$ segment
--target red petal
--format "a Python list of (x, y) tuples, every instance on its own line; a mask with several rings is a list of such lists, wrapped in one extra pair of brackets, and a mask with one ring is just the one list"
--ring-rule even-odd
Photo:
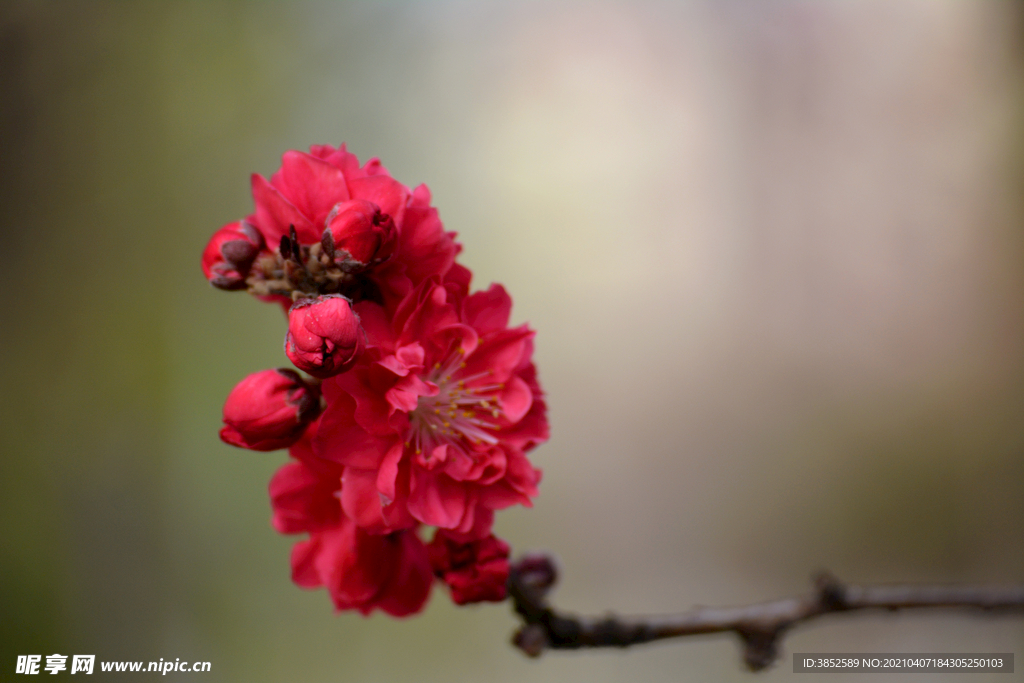
[(396, 338), (388, 315), (384, 308), (378, 304), (368, 301), (363, 301), (355, 304), (353, 308), (359, 317), (362, 326), (368, 337), (367, 348), (378, 347), (386, 353), (390, 353), (394, 351), (396, 343)]
[(397, 226), (402, 226), (408, 195), (408, 190), (401, 183), (386, 175), (374, 175), (366, 177), (354, 179), (349, 182), (349, 187), (352, 199), (363, 199), (377, 204), (383, 213), (391, 216)]
[(446, 528), (457, 527), (466, 513), (467, 491), (466, 486), (443, 474), (426, 471), (414, 466), (408, 504), (408, 508), (413, 517), (426, 524)]
[(361, 531), (347, 518), (339, 527), (323, 533), (321, 537), (322, 549), (317, 561), (317, 567), (338, 609), (348, 609), (361, 606), (372, 600), (379, 590), (382, 576), (387, 570), (386, 545), (382, 543), (383, 537), (371, 536)]
[(319, 242), (322, 230), (316, 230), (309, 218), (304, 215), (260, 174), (253, 174), (251, 178), (253, 196), (256, 207), (255, 219), (257, 226), (264, 235), (270, 249), (276, 248), (282, 236), (288, 234), (289, 226), (294, 225), (300, 241), (306, 244)]
[(420, 611), (428, 599), (434, 578), (426, 550), (423, 544), (413, 531), (407, 531), (401, 535), (401, 546), (397, 566), (389, 580), (382, 590), (377, 606), (384, 611), (396, 617), (406, 616)]
[(508, 381), (514, 370), (519, 365), (527, 346), (527, 341), (535, 334), (525, 326), (506, 330), (483, 339), (473, 354), (466, 359), (466, 367), (463, 371), (464, 376), (490, 371), (490, 375), (483, 380), (487, 383)]
[(456, 251), (455, 243), (451, 236), (445, 232), (435, 208), (410, 206), (406, 210), (399, 238), (399, 244), (395, 259), (401, 260), (406, 266), (406, 272), (415, 284), (432, 275), (444, 275), (454, 262)]
[(512, 487), (521, 492), (530, 498), (536, 497), (538, 493), (537, 486), (541, 479), (541, 471), (533, 467), (525, 455), (511, 449), (506, 455), (507, 459), (507, 465), (505, 481), (509, 483)]
[(517, 376), (512, 375), (506, 383), (498, 398), (501, 404), (505, 419), (512, 424), (518, 423), (528, 412), (532, 406), (533, 398), (532, 393), (527, 383)]
[(364, 469), (376, 469), (395, 440), (370, 434), (353, 420), (354, 401), (349, 395), (343, 393), (330, 403), (322, 417), (320, 427), (313, 441), (314, 450), (318, 457), (329, 459), (344, 465)]
[(339, 202), (346, 201), (350, 198), (344, 175), (339, 168), (313, 156), (297, 151), (288, 151), (283, 155), (281, 169), (271, 177), (271, 184), (290, 200), (293, 205), (317, 227), (322, 231), (325, 218), (332, 207)]
[(376, 486), (376, 470), (364, 470), (347, 467), (342, 475), (341, 504), (346, 515), (353, 520), (356, 525), (376, 533), (380, 533), (387, 530), (387, 526), (381, 514), (381, 501)]
[(318, 540), (311, 539), (294, 544), (291, 554), (292, 578), (293, 582), (304, 588), (316, 588), (324, 584), (316, 568), (316, 561), (320, 547)]
[(272, 478), (268, 487), (273, 511), (272, 525), (280, 533), (287, 534), (318, 530), (333, 526), (339, 522), (341, 511), (339, 501), (334, 494), (340, 484), (340, 479), (320, 477), (301, 462), (290, 462), (281, 467)]
[(393, 502), (397, 498), (396, 487), (396, 483), (399, 467), (404, 451), (404, 447), (402, 443), (396, 443), (390, 449), (379, 467), (376, 482), (377, 491), (386, 499), (383, 504), (387, 505)]
[(473, 327), (481, 335), (506, 329), (508, 325), (512, 304), (511, 298), (500, 284), (493, 283), (488, 290), (477, 292), (467, 297), (463, 304), (463, 315), (465, 322)]
[(386, 393), (386, 397), (393, 410), (399, 410), (407, 413), (415, 410), (420, 396), (436, 396), (440, 391), (436, 384), (425, 382), (416, 375), (408, 375), (402, 379)]
[(410, 310), (406, 305), (396, 312), (395, 323), (399, 324), (399, 314), (408, 313), (408, 317), (404, 320), (400, 337), (401, 342), (406, 344), (426, 339), (439, 329), (459, 325), (456, 309), (447, 300), (447, 290), (431, 279), (425, 282), (409, 299), (414, 299), (416, 306)]

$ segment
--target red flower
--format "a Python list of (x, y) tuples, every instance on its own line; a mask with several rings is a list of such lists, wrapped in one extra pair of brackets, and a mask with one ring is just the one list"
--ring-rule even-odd
[(259, 451), (271, 451), (289, 446), (299, 439), (306, 427), (320, 413), (320, 394), (317, 388), (306, 383), (296, 372), (286, 369), (271, 369), (249, 375), (232, 390), (224, 406), (223, 419), (225, 424), (220, 433), (221, 439), (232, 445)]
[[(252, 175), (252, 190), (256, 208), (253, 220), (271, 248), (276, 248), (294, 225), (299, 245), (313, 245), (325, 239), (325, 230), (330, 227), (330, 258), (341, 261), (349, 272), (367, 271), (367, 275), (384, 300), (395, 303), (427, 276), (443, 276), (452, 268), (458, 248), (453, 234), (445, 232), (435, 209), (430, 207), (430, 192), (424, 184), (412, 191), (391, 177), (377, 159), (372, 159), (360, 168), (357, 158), (342, 145), (338, 150), (328, 145), (312, 146), (309, 154), (291, 150), (283, 155), (281, 168), (268, 181), (258, 173)], [(369, 215), (372, 227), (368, 228), (351, 212), (356, 206)], [(338, 248), (349, 251), (348, 259), (337, 253)], [(352, 292), (358, 293), (363, 283), (355, 283)]]
[(202, 267), (205, 277), (216, 287), (227, 290), (246, 289), (245, 279), (256, 257), (265, 245), (263, 235), (252, 225), (244, 221), (238, 221), (225, 226), (216, 232), (208, 243), (203, 253)]
[(425, 282), (402, 301), (391, 317), (381, 306), (366, 301), (357, 305), (371, 345), (350, 372), (323, 383), (327, 406), (312, 445), (317, 455), (345, 466), (341, 499), (344, 512), (358, 525), (377, 532), (413, 527), (417, 522), (455, 531), (470, 540), (488, 535), (495, 510), (516, 504), (531, 505), (540, 477), (524, 454), (549, 436), (544, 404), (531, 359), (533, 332), (526, 327), (507, 328), (511, 300), (500, 285), (466, 297), (468, 283), (454, 277), (443, 284), (434, 278)]
[[(449, 587), (456, 603), (503, 599), (508, 571), (508, 545), (490, 535), (494, 511), (516, 504), (531, 505), (541, 475), (525, 454), (548, 437), (546, 408), (531, 359), (533, 332), (526, 326), (508, 328), (511, 300), (501, 285), (469, 295), (472, 272), (454, 261), (461, 248), (441, 224), (426, 185), (410, 191), (373, 159), (362, 165), (344, 147), (314, 146), (308, 152), (288, 151), (271, 179), (252, 175), (254, 214), (217, 232), (203, 253), (203, 272), (214, 285), (226, 289), (245, 289), (262, 300), (283, 305), (289, 318), (284, 350), (296, 367), (324, 381), (318, 389), (287, 369), (251, 375), (234, 389), (225, 406), (223, 440), (248, 448), (267, 450), (289, 446), (293, 461), (280, 468), (270, 483), (274, 527), (282, 533), (309, 534), (292, 549), (293, 581), (304, 587), (326, 586), (337, 608), (405, 615), (423, 609), (435, 572)], [(422, 524), (439, 528), (429, 551), (418, 535)]]
[(295, 544), (291, 557), (293, 581), (302, 587), (311, 588), (326, 586), (338, 610), (357, 609), (365, 615), (378, 608), (397, 617), (420, 612), (428, 598), (433, 576), (426, 549), (413, 528), (384, 535), (373, 535), (358, 527), (343, 514), (337, 494), (341, 484), (340, 469), (328, 463), (308, 464), (312, 459), (307, 439), (292, 447), (292, 456), (298, 458), (280, 469), (271, 481), (270, 491), (274, 514), (274, 526), (282, 533), (310, 532), (309, 539)]
[(364, 333), (348, 299), (339, 295), (327, 295), (313, 299), (301, 300), (289, 310), (289, 326), (284, 345), (287, 356), (298, 368), (318, 378), (326, 378), (345, 371), (353, 365), (363, 350), (364, 342)]
[(480, 540), (465, 543), (444, 530), (437, 530), (433, 541), (427, 546), (430, 561), (436, 575), (450, 587), (452, 600), (459, 605), (484, 601), (498, 602), (504, 600), (507, 594), (506, 585), (510, 569), (509, 557), (510, 551), (508, 544), (492, 535)]

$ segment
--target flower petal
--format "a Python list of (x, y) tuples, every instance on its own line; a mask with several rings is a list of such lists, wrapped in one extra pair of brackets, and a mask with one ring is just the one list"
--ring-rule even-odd
[(382, 501), (385, 506), (389, 505), (397, 498), (396, 485), (399, 470), (399, 466), (404, 450), (403, 443), (395, 443), (387, 453), (379, 468), (376, 481), (377, 490), (384, 500)]
[(272, 524), (279, 533), (288, 534), (315, 531), (336, 525), (340, 520), (341, 508), (335, 493), (340, 485), (340, 479), (322, 478), (301, 462), (289, 462), (280, 468), (273, 477), (268, 487), (273, 511)]
[(310, 539), (294, 544), (291, 554), (292, 578), (293, 582), (304, 588), (316, 588), (324, 584), (316, 567), (316, 561), (320, 547), (319, 539)]
[(465, 486), (444, 474), (427, 471), (414, 466), (412, 473), (412, 477), (408, 508), (413, 517), (426, 524), (443, 528), (453, 528), (458, 526), (466, 512), (467, 491)]
[(256, 207), (255, 220), (257, 227), (263, 234), (270, 249), (276, 248), (282, 237), (288, 234), (290, 226), (294, 225), (300, 241), (305, 244), (311, 244), (319, 241), (321, 230), (317, 230), (309, 218), (302, 213), (261, 175), (254, 173), (251, 177), (252, 193)]
[[(270, 183), (316, 226), (322, 231), (325, 218), (332, 207), (339, 202), (347, 201), (350, 197), (343, 173), (339, 168), (327, 162), (300, 151), (287, 151), (282, 158), (282, 166), (271, 178)], [(314, 240), (319, 240), (319, 234)]]
[(377, 604), (380, 609), (396, 617), (406, 616), (420, 611), (429, 597), (434, 578), (426, 549), (413, 530), (401, 534), (395, 567), (389, 579), (382, 589)]
[(389, 215), (394, 221), (397, 226), (402, 226), (409, 191), (405, 186), (387, 175), (373, 175), (367, 177), (354, 179), (349, 181), (349, 188), (352, 199), (362, 199), (372, 202), (380, 207), (382, 213)]
[(372, 435), (354, 421), (355, 401), (347, 393), (341, 393), (328, 406), (321, 419), (320, 426), (313, 440), (313, 448), (317, 456), (348, 466), (366, 469), (373, 469), (377, 467), (395, 441), (384, 436)]
[(350, 467), (346, 467), (341, 479), (341, 506), (347, 516), (358, 526), (372, 533), (382, 533), (388, 530), (387, 525), (382, 516), (381, 511), (382, 504), (376, 485), (377, 471), (371, 469), (367, 470)]
[(500, 284), (493, 283), (488, 290), (480, 291), (468, 296), (463, 303), (463, 317), (466, 323), (472, 326), (479, 334), (484, 335), (491, 332), (497, 332), (507, 328), (512, 304), (511, 298)]
[(465, 375), (472, 375), (482, 373), (490, 373), (484, 381), (488, 383), (497, 382), (502, 383), (508, 381), (514, 370), (519, 365), (524, 354), (528, 347), (526, 342), (533, 336), (534, 332), (525, 326), (502, 331), (488, 336), (482, 340), (474, 353), (466, 359)]
[(519, 377), (513, 375), (506, 383), (498, 397), (505, 419), (512, 424), (518, 423), (528, 412), (533, 402), (532, 392), (526, 382)]
[(416, 409), (420, 396), (436, 396), (439, 392), (438, 386), (430, 382), (425, 382), (416, 375), (408, 375), (402, 379), (386, 393), (386, 397), (393, 411), (397, 410), (409, 413)]
[(406, 272), (415, 284), (432, 275), (442, 275), (446, 273), (454, 261), (456, 253), (455, 241), (450, 233), (445, 232), (436, 210), (431, 207), (421, 207), (411, 203), (405, 210), (396, 257), (406, 265)]

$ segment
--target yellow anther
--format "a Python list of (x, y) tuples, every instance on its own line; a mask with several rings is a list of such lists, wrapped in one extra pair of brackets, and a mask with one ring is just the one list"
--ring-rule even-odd
[(466, 367), (466, 363), (465, 362), (461, 362), (460, 364), (460, 368), (464, 368)]
[(439, 415), (441, 413), (441, 409), (439, 408), (435, 408), (434, 411), (434, 413)]
[(434, 366), (434, 369), (440, 369), (441, 366), (439, 362), (435, 362)]
[(447, 422), (447, 421), (443, 423), (443, 426), (447, 429), (449, 426), (450, 428), (450, 422)]

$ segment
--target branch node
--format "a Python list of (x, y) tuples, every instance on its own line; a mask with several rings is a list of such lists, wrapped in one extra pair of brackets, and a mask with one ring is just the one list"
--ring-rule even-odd
[(828, 611), (841, 611), (847, 609), (848, 605), (846, 586), (830, 572), (826, 570), (817, 572), (813, 579), (817, 591), (819, 601), (824, 609)]

